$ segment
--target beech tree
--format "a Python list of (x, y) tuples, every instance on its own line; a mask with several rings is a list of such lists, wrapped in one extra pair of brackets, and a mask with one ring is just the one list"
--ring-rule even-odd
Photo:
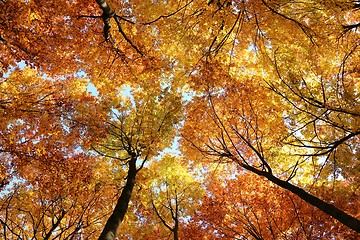
[(241, 238), (262, 239), (327, 237), (356, 238), (360, 232), (359, 209), (359, 132), (360, 111), (358, 2), (341, 0), (323, 1), (213, 0), (141, 1), (101, 0), (87, 1), (1, 0), (0, 5), (0, 115), (0, 221), (3, 226), (0, 238), (83, 239), (152, 239), (171, 235), (175, 238)]
[[(293, 239), (320, 238), (339, 238), (354, 239), (358, 235), (353, 231), (343, 225), (334, 231), (333, 227), (336, 220), (332, 220), (324, 213), (310, 205), (296, 196), (268, 181), (265, 181), (260, 177), (244, 171), (235, 178), (225, 180), (222, 178), (214, 178), (208, 179), (207, 186), (207, 191), (211, 192), (204, 200), (194, 216), (187, 224), (184, 231), (185, 238), (192, 239), (201, 239), (206, 236), (212, 239), (285, 239), (289, 238)], [(328, 199), (326, 195), (331, 194), (334, 199), (345, 207), (347, 211), (352, 211), (350, 206), (345, 203), (357, 200), (351, 197), (340, 201), (337, 199), (344, 197), (341, 195), (332, 195), (332, 190), (322, 186), (315, 190), (322, 198)], [(221, 171), (217, 170), (220, 175)]]
[(115, 239), (117, 229), (124, 218), (133, 190), (138, 172), (139, 172), (149, 160), (171, 143), (174, 126), (178, 122), (180, 117), (181, 104), (179, 97), (167, 91), (161, 90), (159, 94), (152, 92), (149, 87), (146, 92), (141, 89), (135, 89), (128, 100), (120, 100), (112, 112), (112, 120), (108, 122), (109, 126), (109, 136), (104, 143), (93, 147), (96, 152), (105, 157), (119, 162), (113, 166), (117, 168), (127, 167), (126, 182), (117, 201), (114, 211), (108, 219), (99, 239)]
[(155, 239), (164, 239), (168, 238), (177, 239), (182, 239), (187, 219), (193, 216), (195, 210), (200, 203), (205, 192), (201, 184), (184, 164), (186, 161), (180, 157), (176, 157), (168, 154), (162, 157), (159, 161), (153, 162), (142, 178), (147, 179), (143, 184), (146, 189), (147, 193), (143, 193), (139, 202), (140, 207), (138, 209), (137, 214), (141, 214), (144, 219), (143, 224), (140, 229), (147, 229), (143, 233), (144, 238), (149, 237)]

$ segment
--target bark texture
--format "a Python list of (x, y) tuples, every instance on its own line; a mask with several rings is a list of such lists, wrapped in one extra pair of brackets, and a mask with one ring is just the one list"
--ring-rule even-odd
[(123, 220), (126, 213), (131, 196), (133, 188), (135, 184), (135, 178), (137, 173), (136, 164), (136, 159), (137, 159), (134, 155), (129, 162), (129, 167), (126, 184), (121, 193), (114, 210), (112, 214), (107, 221), (105, 226), (98, 240), (116, 240), (116, 233), (118, 228), (120, 224)]
[(115, 16), (115, 12), (113, 8), (111, 6), (107, 4), (106, 0), (96, 0), (96, 1), (102, 10), (103, 12), (102, 17), (104, 24), (104, 37), (107, 42), (109, 38), (109, 32), (111, 27), (110, 23), (110, 19), (114, 17)]

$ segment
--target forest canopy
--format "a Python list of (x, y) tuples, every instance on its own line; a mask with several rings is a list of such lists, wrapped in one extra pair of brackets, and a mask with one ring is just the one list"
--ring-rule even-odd
[(314, 1), (252, 0), (149, 0), (56, 0), (0, 0), (0, 7), (0, 239), (7, 239), (213, 239), (360, 239), (360, 34), (360, 2), (345, 0)]

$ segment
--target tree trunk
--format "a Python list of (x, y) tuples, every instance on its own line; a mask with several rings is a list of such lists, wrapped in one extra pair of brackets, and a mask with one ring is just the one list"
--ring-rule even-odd
[(123, 220), (128, 207), (133, 188), (135, 183), (135, 178), (137, 173), (136, 164), (137, 159), (134, 155), (129, 162), (129, 167), (126, 184), (121, 193), (114, 210), (112, 214), (107, 221), (105, 226), (98, 240), (114, 240), (116, 237), (116, 233), (118, 228), (120, 224)]
[(251, 166), (241, 163), (240, 164), (242, 167), (258, 175), (263, 176), (275, 184), (281, 187), (290, 191), (299, 197), (313, 206), (328, 214), (343, 224), (352, 229), (360, 233), (360, 221), (356, 218), (351, 216), (333, 205), (329, 204), (318, 198), (306, 192), (302, 189), (286, 181), (281, 180), (270, 173), (259, 170)]
[(178, 235), (178, 231), (179, 227), (178, 219), (175, 220), (175, 225), (173, 229), (174, 239), (174, 240), (178, 240), (179, 239)]
[(112, 8), (112, 7), (107, 4), (106, 0), (96, 0), (96, 1), (102, 10), (105, 17), (112, 18), (115, 13), (115, 12)]
[(105, 40), (108, 41), (109, 39), (109, 32), (111, 27), (110, 20), (110, 19), (114, 17), (115, 13), (115, 12), (112, 7), (107, 4), (106, 0), (96, 0), (96, 1), (102, 10), (103, 12), (102, 17), (104, 24), (104, 28), (103, 32)]

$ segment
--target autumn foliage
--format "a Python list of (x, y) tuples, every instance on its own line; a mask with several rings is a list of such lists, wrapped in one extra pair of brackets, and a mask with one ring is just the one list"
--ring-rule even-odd
[(245, 239), (358, 239), (360, 231), (359, 171), (360, 133), (359, 2), (340, 0), (325, 1), (239, 0), (122, 1), (110, 0), (81, 1), (0, 0), (0, 239)]

